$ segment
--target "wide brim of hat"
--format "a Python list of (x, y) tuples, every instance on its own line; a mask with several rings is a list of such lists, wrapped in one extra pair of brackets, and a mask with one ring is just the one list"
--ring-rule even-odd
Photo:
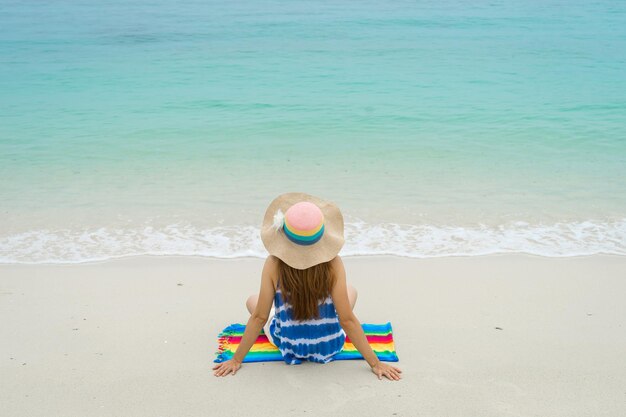
[[(296, 269), (305, 269), (318, 264), (332, 260), (340, 251), (344, 243), (344, 222), (342, 214), (338, 207), (333, 202), (324, 200), (309, 194), (300, 192), (283, 193), (277, 197), (269, 204), (264, 217), (261, 229), (261, 239), (268, 252), (284, 261), (288, 265)], [(282, 229), (277, 230), (272, 227), (274, 216), (279, 208), (284, 214), (292, 205), (302, 201), (306, 201), (316, 204), (321, 210), (324, 216), (324, 232), (321, 239), (313, 245), (300, 245), (289, 240)]]

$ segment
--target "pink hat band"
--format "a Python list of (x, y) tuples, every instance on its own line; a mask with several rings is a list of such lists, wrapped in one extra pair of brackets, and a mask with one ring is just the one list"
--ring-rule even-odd
[(314, 244), (320, 240), (324, 233), (324, 215), (318, 206), (311, 202), (303, 201), (291, 206), (286, 212), (283, 226), (283, 230), (286, 236), (293, 242), (300, 245), (310, 245)]

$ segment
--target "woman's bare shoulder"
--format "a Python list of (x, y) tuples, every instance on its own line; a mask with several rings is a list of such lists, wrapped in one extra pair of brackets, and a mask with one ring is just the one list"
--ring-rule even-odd
[(279, 260), (276, 256), (269, 254), (265, 261), (265, 267), (263, 268), (268, 268), (270, 272), (270, 276), (276, 290), (277, 284), (278, 270)]
[(270, 267), (271, 267), (272, 271), (278, 271), (279, 265), (282, 262), (279, 258), (274, 255), (269, 254), (271, 255), (268, 255), (265, 261), (266, 264)]
[(332, 267), (336, 267), (340, 265), (343, 266), (343, 261), (340, 255), (336, 255), (330, 262), (330, 264)]
[(329, 264), (333, 273), (334, 277), (333, 281), (333, 286), (340, 280), (345, 280), (345, 270), (342, 258), (338, 255), (331, 260)]

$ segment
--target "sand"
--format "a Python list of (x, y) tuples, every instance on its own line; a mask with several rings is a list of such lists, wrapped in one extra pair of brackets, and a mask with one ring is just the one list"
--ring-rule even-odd
[(368, 416), (568, 416), (626, 416), (626, 257), (604, 256), (549, 258), (521, 255), (492, 255), (488, 256), (415, 259), (392, 257), (344, 257), (348, 279), (360, 293), (354, 313), (364, 322), (393, 322), (402, 381), (377, 380), (363, 360), (292, 366), (281, 363), (244, 364), (236, 376), (214, 378), (212, 370), (217, 333), (229, 323), (247, 321), (245, 298), (258, 290), (262, 259), (248, 258), (225, 260), (184, 257), (138, 257), (78, 265), (0, 265), (0, 416), (257, 416), (261, 415)]

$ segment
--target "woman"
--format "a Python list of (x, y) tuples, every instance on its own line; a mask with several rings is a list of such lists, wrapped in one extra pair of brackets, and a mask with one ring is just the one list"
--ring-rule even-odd
[[(286, 364), (299, 364), (304, 360), (322, 363), (330, 362), (342, 349), (347, 335), (378, 377), (399, 381), (401, 370), (379, 360), (369, 345), (359, 321), (352, 311), (356, 300), (356, 290), (347, 284), (344, 266), (338, 254), (344, 243), (343, 230), (343, 217), (338, 207), (332, 203), (305, 193), (285, 193), (272, 201), (266, 211), (261, 231), (262, 241), (269, 253), (263, 268), (259, 295), (251, 295), (245, 303), (251, 315), (240, 343), (232, 358), (213, 367), (216, 376), (234, 375), (263, 327), (268, 338), (280, 351)], [(275, 311), (268, 324), (272, 303)]]

